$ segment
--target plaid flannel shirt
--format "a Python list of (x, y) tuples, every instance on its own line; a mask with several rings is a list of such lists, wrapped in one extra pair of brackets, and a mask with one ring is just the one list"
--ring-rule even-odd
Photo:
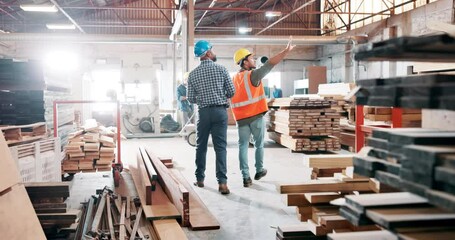
[(200, 109), (201, 108), (224, 105), (227, 107), (229, 106), (229, 99), (235, 94), (235, 89), (231, 78), (226, 68), (209, 60), (203, 60), (198, 67), (197, 67), (189, 74), (188, 83), (188, 100), (192, 103), (196, 103)]

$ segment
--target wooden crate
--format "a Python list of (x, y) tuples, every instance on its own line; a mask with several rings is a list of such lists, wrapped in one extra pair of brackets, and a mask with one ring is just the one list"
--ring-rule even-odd
[(9, 148), (19, 170), (23, 182), (40, 182), (61, 181), (61, 169), (60, 165), (61, 161), (60, 142), (59, 138), (51, 138), (31, 143), (23, 144), (15, 146)]

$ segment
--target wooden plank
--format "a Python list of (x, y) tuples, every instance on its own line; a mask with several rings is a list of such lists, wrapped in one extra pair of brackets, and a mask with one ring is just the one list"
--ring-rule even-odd
[(153, 228), (154, 228), (159, 238), (159, 239), (174, 240), (183, 240), (188, 239), (187, 237), (180, 226), (175, 219), (166, 219), (164, 220), (156, 220), (152, 221)]
[(4, 137), (2, 133), (0, 131), (0, 150), (1, 160), (2, 158), (0, 165), (0, 193), (20, 182), (21, 180), (20, 176), (15, 163), (13, 159), (10, 151), (7, 145)]
[(116, 238), (116, 237), (112, 220), (111, 204), (111, 200), (109, 196), (106, 201), (106, 208), (108, 224), (109, 228), (110, 236), (111, 240), (115, 240)]
[(134, 240), (136, 238), (136, 234), (139, 226), (142, 214), (142, 207), (139, 207), (138, 214), (137, 212), (137, 217), (135, 221), (134, 226), (131, 233), (130, 240)]
[[(33, 208), (29, 198), (28, 197), (24, 186), (20, 184), (13, 186), (6, 191), (3, 191), (0, 195), (0, 232), (3, 239), (33, 239), (42, 240), (46, 239), (42, 228)], [(6, 163), (4, 157), (2, 160), (2, 164)], [(0, 139), (4, 139), (1, 135)]]
[(309, 230), (315, 235), (318, 236), (328, 235), (326, 234), (331, 233), (331, 230), (328, 229), (323, 226), (316, 223), (312, 220), (310, 219), (307, 221)]
[(320, 192), (318, 193), (305, 193), (304, 196), (309, 203), (313, 204), (324, 203), (328, 203), (333, 200), (344, 196), (345, 195), (337, 192)]
[(328, 154), (324, 154), (322, 155), (305, 155), (303, 160), (304, 166), (312, 168), (345, 168), (351, 166), (353, 166), (353, 155), (340, 155)]
[(298, 183), (282, 185), (279, 185), (279, 189), (278, 189), (281, 194), (288, 193), (307, 193), (318, 192), (337, 191), (341, 192), (364, 191), (372, 191), (369, 187), (369, 182), (354, 182), (350, 183), (334, 181), (326, 181), (312, 180), (307, 182), (299, 184)]
[(151, 190), (154, 191), (157, 179), (158, 179), (158, 175), (149, 157), (145, 151), (144, 148), (139, 148), (139, 151), (142, 158), (143, 164), (144, 166), (145, 164), (145, 168), (148, 174), (148, 176), (152, 185), (152, 186)]
[(140, 199), (144, 214), (148, 220), (176, 218), (180, 218), (181, 216), (174, 205), (169, 200), (159, 184), (156, 185), (156, 189), (152, 195), (153, 201), (152, 199), (153, 205), (145, 205), (145, 193), (142, 187), (141, 179), (137, 170), (136, 161), (129, 161), (129, 169), (135, 185), (137, 192)]
[(339, 215), (339, 207), (337, 206), (325, 205), (319, 206), (315, 205), (311, 208), (312, 210), (312, 218), (311, 218), (315, 223), (320, 224), (320, 217), (325, 216)]
[(329, 240), (360, 240), (371, 239), (392, 240), (397, 240), (398, 238), (392, 233), (388, 231), (384, 230), (379, 230), (381, 231), (372, 231), (358, 232), (338, 233), (332, 233), (327, 236)]
[(98, 232), (101, 221), (102, 216), (105, 208), (106, 202), (106, 198), (107, 192), (108, 191), (104, 190), (99, 203), (98, 202), (98, 207), (95, 215), (92, 222), (91, 230), (89, 230), (93, 233), (97, 233)]
[(189, 226), (189, 221), (190, 217), (189, 212), (189, 193), (185, 186), (181, 183), (174, 177), (170, 174), (170, 170), (154, 155), (150, 148), (145, 148), (144, 154), (146, 154), (153, 165), (158, 174), (161, 185), (163, 189), (171, 201), (176, 207), (182, 216), (182, 226)]
[[(146, 202), (144, 203), (147, 205), (151, 205), (152, 203), (152, 188), (153, 184), (152, 183), (150, 177), (148, 176), (147, 169), (145, 168), (142, 154), (139, 151), (137, 154), (137, 170), (140, 174), (139, 177), (141, 178), (142, 188), (144, 189), (145, 197)], [(154, 188), (156, 188), (156, 184), (155, 182), (155, 187), (153, 187)]]
[(194, 190), (185, 178), (180, 171), (174, 170), (170, 170), (171, 174), (182, 184), (188, 189), (189, 195), (189, 210), (190, 218), (189, 216), (190, 228), (195, 231), (198, 230), (209, 230), (220, 229), (220, 224), (214, 215), (210, 211), (206, 206), (199, 196)]
[(125, 222), (126, 204), (125, 202), (122, 202), (120, 217), (119, 230), (119, 239), (121, 240), (125, 240), (126, 234)]
[(304, 194), (300, 193), (295, 193), (297, 194), (286, 194), (282, 195), (282, 198), (284, 202), (287, 206), (311, 206), (311, 203), (306, 199)]
[(455, 235), (455, 229), (436, 229), (438, 230), (419, 231), (402, 233), (398, 234), (399, 238), (405, 240), (416, 240), (414, 239), (423, 240), (436, 240), (434, 239), (441, 240), (453, 240), (453, 239)]
[(388, 229), (392, 229), (407, 227), (433, 227), (452, 226), (455, 221), (455, 214), (433, 207), (407, 208), (398, 208), (394, 208), (376, 209), (367, 210), (366, 213), (367, 216), (376, 223)]
[(352, 224), (343, 217), (338, 215), (327, 215), (325, 216), (321, 216), (320, 219), (321, 224), (326, 228), (331, 230), (336, 229), (343, 229), (350, 228), (351, 225)]
[(278, 226), (277, 231), (277, 233), (283, 237), (306, 237), (304, 236), (310, 237), (315, 235), (310, 231), (310, 230), (307, 223), (300, 223), (302, 224), (288, 225)]
[(428, 202), (426, 199), (414, 194), (406, 192), (399, 192), (397, 193), (389, 193), (373, 194), (351, 195), (345, 196), (346, 202), (349, 206), (351, 206), (360, 211), (363, 212), (368, 208), (376, 207), (404, 206), (424, 206), (428, 204)]

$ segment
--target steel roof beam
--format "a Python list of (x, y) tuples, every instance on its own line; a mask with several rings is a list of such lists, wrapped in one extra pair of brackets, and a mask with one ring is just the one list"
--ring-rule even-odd
[(85, 33), (85, 32), (78, 24), (65, 10), (60, 7), (58, 3), (54, 0), (49, 0), (50, 2), (54, 4), (61, 13), (65, 15), (68, 19), (69, 20), (83, 33)]

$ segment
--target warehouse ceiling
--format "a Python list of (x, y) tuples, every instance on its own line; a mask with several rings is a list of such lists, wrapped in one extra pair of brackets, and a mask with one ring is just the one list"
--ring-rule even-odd
[[(11, 0), (0, 0), (1, 30), (9, 32), (22, 33), (39, 33), (56, 32), (46, 28), (46, 24), (69, 24), (73, 23), (78, 27), (73, 30), (64, 30), (68, 32), (83, 32), (91, 34), (120, 34), (169, 35), (176, 18), (177, 11), (187, 3), (176, 0), (27, 0), (23, 1)], [(295, 1), (285, 0), (201, 0), (195, 2), (194, 10), (194, 22), (196, 34), (213, 34), (236, 35), (239, 27), (253, 28), (251, 34), (258, 33), (277, 20), (294, 11), (290, 16), (282, 19), (279, 24), (263, 32), (264, 35), (317, 35), (319, 27), (319, 16), (315, 14), (303, 14), (307, 11), (314, 11), (319, 8), (320, 0), (299, 0)], [(51, 13), (37, 12), (25, 12), (19, 7), (24, 4), (55, 4), (60, 11)], [(281, 12), (281, 16), (266, 17), (265, 13), (272, 10)]]
[[(374, 1), (382, 6), (372, 6), (370, 1), (346, 0), (196, 0), (194, 6), (194, 23), (196, 35), (240, 35), (239, 28), (244, 27), (250, 31), (243, 35), (278, 35), (313, 36), (330, 33), (337, 29), (349, 30), (353, 19), (356, 24), (374, 16), (384, 18), (393, 14), (395, 8), (402, 7), (406, 4), (417, 6), (414, 0), (400, 0), (401, 5), (389, 0)], [(19, 33), (70, 33), (147, 35), (158, 36), (169, 35), (176, 20), (177, 10), (187, 8), (187, 0), (0, 0), (0, 30), (4, 32)], [(33, 12), (25, 11), (19, 6), (28, 4), (41, 5), (56, 5), (56, 12)], [(47, 24), (72, 24), (76, 28), (69, 30), (56, 30), (48, 29)], [(342, 27), (326, 24), (331, 22), (342, 22)], [(360, 6), (371, 4), (371, 10), (367, 11)], [(266, 13), (272, 11), (278, 15), (266, 17)], [(321, 21), (321, 14), (325, 17)], [(325, 23), (322, 29), (321, 22)]]

